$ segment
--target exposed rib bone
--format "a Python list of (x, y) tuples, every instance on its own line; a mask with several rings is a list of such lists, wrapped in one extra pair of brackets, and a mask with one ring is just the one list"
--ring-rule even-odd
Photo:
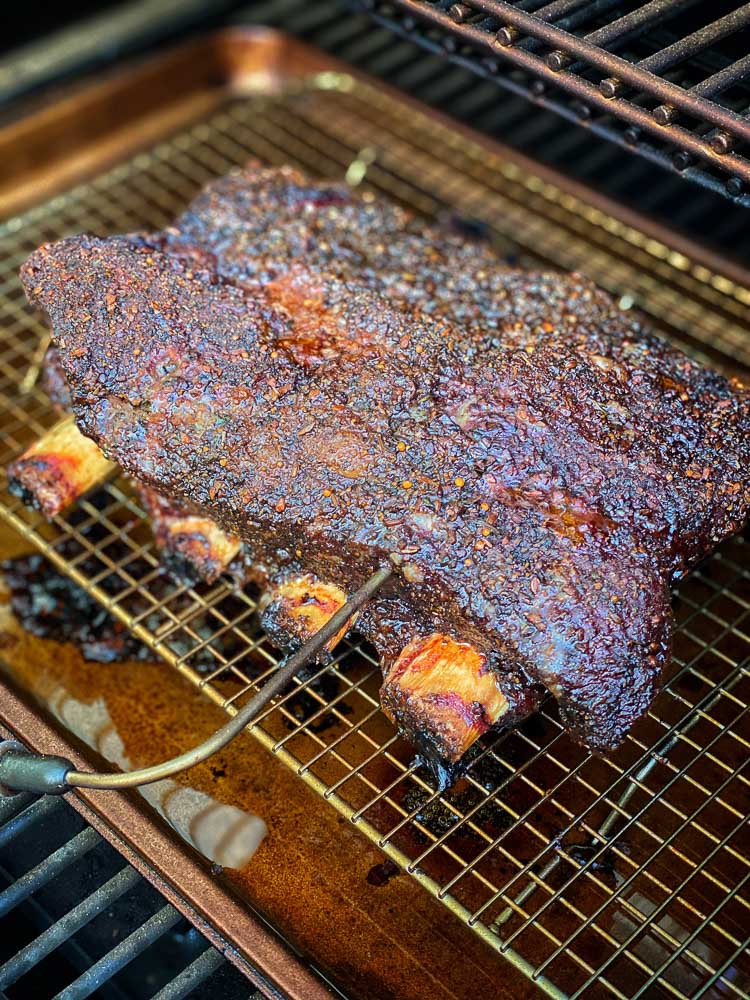
[[(346, 603), (347, 595), (342, 589), (334, 584), (323, 582), (310, 574), (284, 581), (275, 587), (268, 596), (268, 602), (262, 614), (262, 625), (272, 640), (282, 648), (294, 647), (302, 644), (314, 634)], [(326, 646), (331, 651), (352, 625), (352, 619)]]
[(28, 449), (8, 470), (10, 492), (43, 513), (48, 518), (52, 518), (93, 488), (101, 484), (115, 470), (115, 465), (107, 460), (97, 445), (79, 431), (71, 415), (59, 422)]
[(212, 519), (186, 511), (165, 498), (156, 491), (139, 483), (134, 483), (138, 496), (148, 515), (162, 562), (174, 576), (191, 583), (201, 580), (210, 583), (215, 582), (240, 552), (241, 542), (237, 536), (226, 533)]
[[(97, 445), (78, 430), (72, 415), (67, 415), (31, 446), (8, 470), (10, 492), (51, 518), (60, 513), (91, 490), (105, 481), (117, 467), (107, 460)], [(239, 552), (241, 543), (237, 537), (226, 533), (208, 518), (186, 512), (163, 498), (155, 490), (135, 484), (141, 499), (151, 518), (154, 535), (164, 563), (174, 575), (184, 579), (214, 582)]]
[[(163, 497), (151, 488), (134, 481), (133, 485), (149, 517), (162, 562), (176, 577), (191, 583), (203, 580), (212, 584), (226, 570), (241, 548), (239, 539), (224, 532), (211, 519), (191, 514)], [(56, 348), (51, 347), (45, 355), (42, 370), (44, 388), (53, 404), (62, 414), (72, 406), (68, 383)]]
[(407, 645), (386, 673), (380, 694), (383, 711), (403, 731), (421, 736), (421, 741), (446, 762), (457, 762), (478, 737), (494, 726), (509, 710), (510, 702), (502, 692), (498, 675), (487, 667), (487, 658), (470, 644), (459, 642), (447, 635), (435, 633), (426, 637), (418, 638)]

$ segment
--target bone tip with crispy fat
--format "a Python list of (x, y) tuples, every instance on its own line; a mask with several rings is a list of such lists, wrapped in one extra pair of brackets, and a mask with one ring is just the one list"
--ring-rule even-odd
[(162, 563), (173, 576), (188, 583), (203, 582), (211, 584), (217, 581), (240, 552), (241, 542), (237, 536), (225, 533), (210, 519), (197, 515), (186, 514), (175, 518), (166, 530), (166, 535), (157, 536)]
[(139, 500), (149, 519), (162, 564), (176, 579), (188, 584), (200, 582), (213, 583), (225, 572), (240, 553), (241, 543), (237, 536), (224, 531), (212, 520), (204, 515), (194, 513), (168, 499), (152, 488), (134, 480), (133, 485)]
[[(304, 574), (281, 582), (271, 589), (263, 602), (264, 606), (262, 621), (264, 629), (281, 648), (288, 649), (301, 645), (314, 635), (347, 602), (347, 594), (339, 586), (317, 579), (313, 574)], [(352, 618), (326, 646), (330, 652), (341, 640), (353, 623)]]
[(49, 519), (59, 514), (76, 501), (106, 480), (116, 466), (105, 458), (97, 445), (79, 431), (72, 416), (60, 421), (32, 445), (8, 469), (9, 490), (12, 494), (21, 498), (24, 503), (39, 510)]
[(425, 744), (429, 745), (430, 756), (435, 755), (447, 765), (455, 765), (479, 737), (497, 725), (510, 708), (510, 702), (501, 689), (499, 677), (487, 664), (487, 658), (469, 643), (460, 642), (447, 635), (434, 633), (426, 637), (417, 638), (407, 645), (386, 672), (381, 691), (381, 705), (390, 719), (411, 733), (420, 733)]

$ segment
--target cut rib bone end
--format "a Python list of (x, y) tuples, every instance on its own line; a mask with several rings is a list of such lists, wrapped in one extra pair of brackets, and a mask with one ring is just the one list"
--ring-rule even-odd
[[(263, 627), (275, 644), (286, 649), (301, 645), (315, 634), (347, 601), (347, 594), (337, 585), (321, 581), (309, 573), (300, 577), (291, 578), (279, 584), (269, 593), (261, 620)], [(330, 652), (353, 625), (353, 618), (329, 642), (326, 647)]]
[(237, 536), (226, 533), (212, 519), (182, 509), (150, 487), (134, 481), (136, 493), (149, 518), (162, 563), (176, 579), (192, 584), (199, 581), (214, 583), (240, 552), (241, 542)]
[(108, 461), (94, 442), (83, 436), (71, 416), (60, 421), (28, 449), (8, 470), (10, 492), (51, 519), (108, 478), (115, 468), (114, 464)]
[(395, 661), (386, 671), (380, 694), (382, 709), (399, 729), (410, 734), (420, 734), (424, 748), (448, 763), (456, 763), (478, 738), (498, 723), (509, 710), (510, 704), (500, 687), (496, 673), (487, 667), (486, 657), (470, 644), (459, 642), (447, 635), (435, 633), (414, 640), (405, 647)]
[(155, 530), (156, 539), (161, 551), (162, 563), (176, 576), (189, 582), (203, 581), (209, 583), (214, 583), (240, 552), (241, 542), (237, 536), (226, 534), (213, 520), (197, 515), (187, 515), (172, 518), (164, 528), (164, 534), (160, 536)]

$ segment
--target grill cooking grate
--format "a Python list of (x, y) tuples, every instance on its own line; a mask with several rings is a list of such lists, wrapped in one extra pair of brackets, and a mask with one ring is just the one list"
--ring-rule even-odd
[[(12, 1000), (32, 996), (36, 999), (79, 1000), (92, 995), (108, 1000), (179, 1000), (204, 987), (229, 1000), (250, 997), (251, 985), (205, 938), (61, 798), (36, 799), (24, 794), (0, 803), (0, 996)], [(252, 992), (252, 1000), (262, 1000), (260, 993)]]
[[(379, 668), (362, 643), (343, 643), (333, 665), (296, 686), (251, 728), (255, 736), (492, 945), (555, 996), (742, 997), (749, 988), (750, 859), (742, 839), (748, 800), (750, 592), (746, 542), (731, 541), (679, 587), (674, 669), (666, 689), (617, 754), (596, 761), (567, 739), (549, 705), (521, 728), (482, 746), (466, 777), (453, 791), (439, 797), (378, 708)], [(688, 349), (731, 363), (750, 362), (750, 343), (744, 323), (750, 291), (588, 205), (382, 93), (344, 75), (326, 73), (280, 94), (229, 100), (210, 116), (119, 167), (8, 222), (2, 232), (0, 393), (3, 466), (55, 419), (34, 379), (46, 333), (26, 308), (16, 274), (25, 256), (42, 241), (83, 229), (104, 233), (165, 225), (205, 181), (253, 155), (271, 163), (293, 163), (325, 176), (358, 178), (427, 214), (449, 213), (480, 222), (501, 251), (584, 271), (623, 299), (642, 306)], [(2, 493), (0, 513), (212, 700), (232, 714), (275, 669), (277, 656), (258, 627), (252, 594), (232, 592), (225, 582), (192, 590), (163, 578), (142, 513), (119, 478), (51, 526)]]
[(441, 44), (427, 51), (410, 40), (414, 33), (401, 31), (398, 37), (388, 25), (379, 28), (366, 12), (341, 19), (341, 0), (319, 0), (314, 5), (301, 0), (268, 0), (243, 9), (240, 18), (255, 25), (273, 25), (313, 45), (489, 135), (627, 205), (725, 250), (728, 246), (737, 260), (750, 260), (750, 233), (746, 212), (737, 210), (736, 200), (727, 200), (722, 177), (718, 190), (692, 188), (687, 199), (684, 180), (695, 176), (695, 165), (677, 173), (666, 156), (666, 165), (656, 166), (642, 143), (631, 148), (612, 142), (611, 128), (601, 133), (607, 120), (595, 116), (593, 123), (580, 120), (569, 107), (565, 118), (560, 114), (562, 100), (553, 101), (554, 92), (537, 100), (532, 114), (527, 91), (511, 73), (488, 74), (478, 79), (479, 64), (461, 52), (449, 57)]
[(745, 84), (750, 67), (747, 47), (750, 4), (733, 1), (708, 4), (690, 0), (656, 0), (621, 3), (617, 0), (470, 0), (458, 3), (448, 0), (358, 0), (381, 23), (433, 51), (437, 51), (516, 92), (521, 92), (572, 120), (579, 121), (662, 164), (671, 165), (709, 187), (749, 204), (750, 93)]

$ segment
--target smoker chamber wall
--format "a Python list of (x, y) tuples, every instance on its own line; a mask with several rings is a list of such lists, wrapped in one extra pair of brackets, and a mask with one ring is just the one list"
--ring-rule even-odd
[[(344, 644), (329, 672), (335, 681), (323, 689), (313, 677), (304, 683), (309, 708), (300, 720), (291, 692), (263, 715), (251, 733), (493, 946), (552, 995), (672, 996), (743, 995), (750, 983), (747, 955), (750, 864), (742, 839), (748, 802), (750, 591), (746, 543), (738, 537), (679, 587), (674, 667), (666, 689), (620, 750), (606, 761), (593, 759), (566, 738), (550, 706), (520, 729), (485, 745), (459, 789), (439, 797), (378, 709), (379, 668), (360, 643)], [(51, 174), (37, 173), (36, 190), (49, 190), (88, 174), (89, 180), (9, 219), (3, 228), (0, 377), (3, 466), (55, 418), (35, 380), (46, 339), (45, 326), (26, 308), (16, 275), (19, 264), (39, 242), (83, 229), (104, 233), (163, 226), (208, 179), (251, 157), (369, 185), (431, 216), (447, 213), (477, 222), (502, 254), (584, 271), (628, 304), (641, 306), (679, 344), (732, 370), (750, 361), (746, 316), (750, 292), (745, 274), (633, 216), (619, 217), (606, 203), (334, 67), (329, 70), (298, 48), (266, 35), (226, 37), (165, 64), (159, 109), (144, 99), (141, 117), (107, 126), (106, 113), (92, 96), (84, 106), (102, 117), (95, 141), (83, 134)], [(118, 479), (50, 526), (3, 493), (0, 513), (206, 695), (231, 714), (276, 667), (276, 655), (257, 625), (253, 595), (232, 593), (225, 583), (193, 590), (163, 579), (139, 507)], [(19, 136), (43, 149), (44, 135), (28, 124), (0, 138), (0, 148), (12, 153)], [(0, 188), (7, 204), (34, 193), (10, 177)], [(71, 105), (49, 127), (83, 129)], [(156, 69), (144, 68), (139, 79), (152, 101)]]

